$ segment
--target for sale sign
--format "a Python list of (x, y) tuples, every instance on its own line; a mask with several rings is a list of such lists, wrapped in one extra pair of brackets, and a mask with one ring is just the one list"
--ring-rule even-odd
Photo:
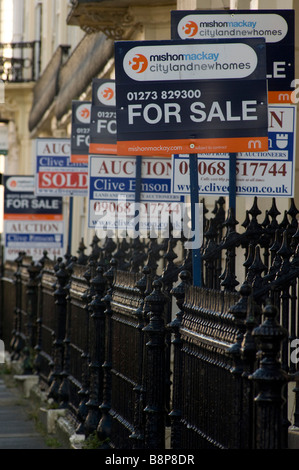
[(70, 159), (71, 163), (81, 163), (88, 164), (88, 160), (90, 137), (91, 106), (91, 103), (87, 101), (72, 101), (72, 119), (71, 142), (71, 154)]
[(14, 175), (4, 177), (4, 219), (5, 241), (5, 259), (15, 259), (20, 251), (24, 251), (29, 256), (36, 260), (41, 258), (45, 249), (48, 253), (48, 257), (63, 256), (64, 232), (64, 226), (62, 210), (62, 198), (58, 197), (37, 197), (34, 193), (34, 176), (24, 176)]
[(71, 163), (70, 158), (71, 149), (69, 139), (37, 139), (36, 146), (36, 180), (35, 191), (37, 195), (60, 196), (87, 196), (88, 170), (88, 165), (81, 163)]
[[(270, 105), (269, 110), (269, 148), (268, 152), (244, 153), (238, 154), (236, 164), (236, 192), (237, 196), (280, 197), (294, 197), (295, 151), (296, 107), (292, 105)], [(201, 154), (198, 158), (198, 189), (199, 195), (220, 195), (227, 196), (229, 192), (229, 154)], [(189, 160), (188, 155), (175, 155), (173, 159), (173, 190), (175, 194), (190, 194), (190, 183)]]
[(91, 135), (89, 149), (89, 154), (117, 154), (116, 135), (116, 113), (115, 90), (115, 80), (93, 79), (92, 84), (92, 103), (91, 128)]
[(171, 11), (171, 27), (172, 39), (202, 39), (247, 38), (260, 37), (265, 38), (267, 54), (267, 75), (269, 90), (269, 103), (291, 103), (291, 96), (293, 88), (294, 72), (294, 10), (227, 10), (211, 11), (188, 10), (186, 11)]
[(265, 42), (262, 38), (249, 40), (201, 41), (167, 41), (117, 42), (115, 46), (116, 80), (117, 146), (119, 155), (154, 155), (169, 156), (176, 153), (216, 153), (250, 151), (264, 151), (268, 149), (267, 126), (267, 92)]

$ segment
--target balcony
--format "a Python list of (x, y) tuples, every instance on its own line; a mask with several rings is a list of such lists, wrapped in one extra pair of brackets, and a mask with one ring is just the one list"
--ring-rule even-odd
[(146, 16), (144, 10), (145, 8), (162, 7), (166, 6), (175, 7), (176, 1), (172, 0), (140, 0), (71, 0), (71, 8), (67, 20), (68, 25), (78, 26), (87, 33), (102, 32), (109, 38), (115, 40), (127, 39), (136, 29), (140, 27)]
[(32, 42), (4, 43), (0, 43), (0, 78), (3, 82), (16, 83), (20, 83), (34, 81), (38, 79), (40, 72), (40, 41), (34, 41)]

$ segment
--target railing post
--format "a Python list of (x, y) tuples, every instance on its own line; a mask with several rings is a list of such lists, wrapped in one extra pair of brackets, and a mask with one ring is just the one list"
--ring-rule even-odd
[(281, 363), (279, 358), (282, 340), (287, 336), (287, 331), (279, 325), (276, 318), (278, 313), (277, 308), (267, 302), (263, 312), (265, 320), (262, 324), (253, 330), (253, 335), (256, 339), (258, 344), (259, 354), (261, 355), (260, 366), (250, 377), (258, 386), (258, 394), (255, 399), (256, 405), (256, 417), (257, 423), (255, 443), (256, 449), (279, 449), (284, 448), (284, 440), (283, 413), (282, 408), (284, 400), (282, 394), (283, 388), (288, 381), (286, 372), (281, 369)]
[(81, 265), (86, 265), (88, 260), (88, 256), (85, 254), (86, 246), (85, 246), (83, 238), (81, 238), (81, 240), (79, 244), (78, 251), (77, 249), (78, 256), (77, 263)]
[(141, 242), (139, 237), (137, 237), (133, 240), (132, 247), (132, 252), (130, 262), (131, 268), (130, 266), (130, 271), (133, 272), (138, 272), (140, 271), (142, 266), (146, 259), (146, 256), (144, 243)]
[[(299, 336), (299, 326), (297, 320), (296, 322), (297, 316), (298, 289), (296, 279), (295, 281), (295, 285), (292, 286), (293, 291), (292, 302), (293, 306), (292, 319), (291, 342), (291, 358), (293, 355), (295, 356), (291, 362), (293, 376), (295, 383), (295, 387), (293, 391), (295, 395), (294, 425), (294, 426), (299, 428), (299, 380), (298, 359), (296, 356), (297, 344)], [(296, 241), (296, 248), (291, 260), (291, 271), (295, 272), (299, 272), (299, 242), (298, 244), (299, 236), (299, 221), (298, 223), (297, 230), (293, 237)], [(297, 339), (297, 341), (293, 340)]]
[(24, 256), (25, 256), (25, 252), (20, 252), (19, 255), (15, 261), (17, 265), (17, 268), (14, 274), (15, 280), (15, 322), (14, 329), (12, 333), (12, 339), (10, 345), (12, 352), (11, 356), (12, 360), (18, 360), (20, 356), (20, 353), (24, 346), (24, 342), (21, 335), (21, 320), (22, 298), (22, 285), (21, 274), (20, 270)]
[(36, 344), (37, 310), (38, 288), (38, 276), (41, 270), (41, 266), (36, 264), (33, 261), (27, 269), (29, 276), (29, 280), (26, 287), (26, 311), (27, 315), (26, 334), (26, 344), (23, 351), (25, 358), (23, 362), (23, 374), (32, 374), (34, 365), (32, 355), (34, 347)]
[(205, 277), (204, 275), (205, 282), (205, 286), (209, 288), (217, 288), (219, 285), (219, 273), (217, 269), (219, 264), (219, 248), (216, 240), (218, 236), (218, 233), (216, 225), (217, 223), (215, 219), (209, 219), (208, 223), (208, 227), (205, 233), (205, 237), (207, 241), (205, 246), (203, 250), (203, 254), (202, 258), (204, 263), (205, 271)]
[[(104, 296), (103, 300), (106, 306), (104, 313), (106, 317), (105, 348), (105, 361), (102, 367), (104, 375), (103, 380), (103, 401), (100, 407), (102, 417), (97, 428), (97, 435), (100, 440), (104, 442), (109, 438), (111, 433), (112, 419), (109, 413), (111, 408), (111, 392), (112, 380), (111, 376), (112, 362), (112, 312), (111, 305), (113, 286), (117, 264), (117, 262), (113, 257), (110, 263), (111, 267), (104, 275), (108, 284), (107, 294)], [(101, 447), (102, 449), (107, 445), (103, 443)]]
[(84, 425), (84, 430), (86, 437), (96, 431), (101, 417), (100, 406), (103, 399), (103, 367), (105, 355), (105, 303), (103, 300), (106, 285), (106, 281), (103, 275), (103, 267), (97, 266), (96, 275), (91, 281), (95, 294), (89, 306), (93, 323), (93, 327), (90, 328), (90, 357), (91, 361), (89, 366), (90, 368), (90, 389), (89, 400), (86, 404), (88, 412)]
[(146, 415), (145, 432), (145, 445), (147, 449), (165, 449), (165, 366), (165, 328), (163, 319), (164, 315), (164, 308), (167, 298), (161, 293), (162, 283), (158, 280), (153, 281), (153, 290), (151, 294), (144, 299), (149, 308), (149, 323), (143, 330), (148, 336), (149, 340), (146, 344), (147, 357), (146, 406), (144, 410)]
[[(167, 264), (160, 278), (163, 284), (163, 292), (169, 300), (167, 303), (167, 306), (165, 318), (165, 324), (169, 324), (172, 319), (172, 300), (170, 292), (172, 288), (178, 277), (178, 274), (175, 268), (174, 261), (177, 257), (176, 253), (174, 252), (174, 248), (176, 244), (176, 240), (170, 237), (167, 244), (168, 248), (164, 256), (163, 256), (167, 263)], [(166, 388), (166, 408), (169, 415), (170, 409), (170, 401), (171, 379), (171, 355), (170, 357), (171, 333), (168, 331), (166, 331), (166, 378), (165, 382)]]
[(90, 282), (95, 275), (96, 264), (94, 258), (90, 258), (87, 269), (83, 276), (87, 283), (88, 287), (84, 293), (82, 297), (82, 302), (83, 300), (85, 305), (84, 307), (85, 327), (86, 329), (85, 334), (86, 342), (85, 340), (84, 350), (81, 357), (82, 359), (82, 371), (81, 388), (78, 393), (80, 397), (80, 402), (78, 408), (78, 412), (77, 417), (79, 424), (76, 430), (76, 434), (84, 434), (84, 423), (87, 416), (88, 410), (86, 404), (88, 400), (89, 396), (89, 388), (90, 382), (89, 371), (90, 351), (89, 338), (90, 322), (90, 318), (89, 305), (92, 299), (93, 291)]
[(55, 331), (53, 340), (54, 358), (54, 364), (53, 365), (54, 369), (52, 375), (52, 382), (49, 389), (48, 398), (53, 398), (58, 404), (59, 398), (59, 389), (61, 382), (61, 374), (63, 367), (63, 362), (64, 352), (63, 348), (64, 344), (63, 342), (65, 337), (66, 321), (67, 295), (67, 289), (66, 287), (69, 275), (65, 268), (65, 264), (61, 263), (57, 272), (56, 273), (58, 284), (54, 293), (55, 305)]
[(35, 352), (34, 365), (34, 372), (38, 375), (40, 374), (42, 362), (42, 358), (41, 354), (42, 348), (42, 326), (43, 294), (42, 283), (44, 266), (47, 259), (47, 253), (45, 250), (43, 258), (39, 260), (40, 269), (39, 273), (37, 277), (37, 313), (36, 326), (37, 330), (36, 337), (36, 343), (34, 347)]
[(67, 408), (69, 402), (70, 396), (70, 390), (69, 375), (70, 371), (71, 351), (70, 345), (71, 341), (71, 319), (72, 315), (70, 294), (71, 282), (71, 278), (73, 271), (73, 263), (70, 263), (66, 268), (69, 275), (68, 281), (69, 281), (65, 287), (66, 295), (66, 313), (65, 332), (65, 336), (63, 341), (64, 345), (63, 364), (63, 369), (60, 375), (61, 377), (61, 384), (58, 391), (58, 395), (60, 404), (60, 408)]
[(190, 284), (191, 274), (187, 271), (182, 271), (179, 276), (181, 280), (180, 284), (171, 290), (171, 294), (175, 297), (177, 305), (179, 309), (174, 320), (168, 325), (168, 329), (174, 334), (174, 338), (172, 341), (173, 346), (174, 364), (173, 368), (174, 372), (173, 378), (172, 409), (169, 415), (171, 422), (171, 449), (177, 449), (182, 448), (181, 437), (181, 421), (180, 423), (182, 412), (182, 398), (181, 394), (182, 390), (182, 360), (181, 353), (182, 343), (180, 329), (183, 313), (183, 306), (186, 290)]
[(223, 286), (225, 290), (233, 292), (235, 291), (235, 287), (240, 283), (236, 279), (236, 268), (235, 264), (236, 252), (236, 248), (240, 245), (241, 239), (240, 235), (236, 232), (235, 228), (238, 222), (235, 218), (233, 211), (229, 209), (227, 218), (224, 224), (227, 228), (227, 232), (223, 240), (220, 244), (221, 249), (226, 249), (226, 265), (224, 271), (220, 277), (221, 281), (221, 286)]
[(144, 448), (145, 431), (144, 428), (144, 406), (146, 386), (145, 379), (146, 381), (145, 372), (146, 367), (145, 348), (145, 339), (144, 327), (148, 324), (147, 313), (148, 313), (145, 308), (145, 297), (151, 292), (147, 292), (148, 288), (148, 281), (151, 271), (149, 267), (145, 266), (143, 270), (143, 276), (136, 282), (136, 286), (139, 290), (141, 295), (141, 301), (139, 306), (135, 312), (135, 315), (138, 320), (138, 329), (139, 335), (138, 348), (139, 352), (138, 357), (138, 375), (137, 384), (134, 388), (135, 395), (134, 414), (134, 429), (130, 437), (133, 441), (133, 449), (140, 449)]
[(250, 448), (250, 438), (248, 430), (251, 429), (251, 421), (248, 419), (251, 414), (247, 407), (244, 409), (243, 405), (248, 403), (248, 407), (252, 406), (249, 400), (247, 401), (248, 392), (244, 378), (244, 363), (242, 355), (242, 345), (244, 340), (246, 328), (245, 320), (247, 315), (248, 305), (248, 299), (251, 293), (251, 287), (249, 283), (245, 281), (240, 288), (240, 293), (241, 297), (239, 301), (229, 309), (234, 318), (234, 322), (238, 330), (236, 341), (228, 350), (228, 355), (233, 359), (233, 366), (231, 370), (235, 381), (235, 385), (234, 404), (235, 408), (234, 417), (234, 424), (235, 436), (233, 440), (237, 445), (236, 448)]

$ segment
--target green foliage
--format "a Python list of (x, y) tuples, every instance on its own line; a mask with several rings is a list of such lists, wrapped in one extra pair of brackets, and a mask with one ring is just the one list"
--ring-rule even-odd
[(12, 374), (12, 371), (10, 365), (6, 363), (1, 363), (0, 366), (0, 375), (8, 375)]
[(108, 443), (110, 439), (106, 439), (103, 441), (99, 439), (97, 434), (96, 431), (89, 436), (87, 438), (82, 445), (82, 449), (100, 449), (103, 445)]
[(55, 438), (53, 437), (49, 437), (45, 439), (46, 445), (51, 448), (59, 448), (61, 447), (61, 443)]

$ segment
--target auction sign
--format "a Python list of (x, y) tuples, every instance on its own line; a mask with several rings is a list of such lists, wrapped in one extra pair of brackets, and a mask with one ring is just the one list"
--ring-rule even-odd
[(115, 89), (115, 81), (111, 79), (96, 79), (98, 78), (92, 80), (92, 99), (91, 122), (91, 132), (89, 150), (89, 154), (117, 154), (116, 133), (117, 135), (116, 124), (116, 112)]
[[(238, 153), (236, 163), (236, 192), (237, 196), (282, 197), (294, 197), (295, 151), (296, 107), (292, 105), (269, 105), (269, 148), (267, 152), (245, 153)], [(229, 154), (201, 154), (198, 159), (198, 189), (199, 195), (220, 195), (227, 196), (229, 192)], [(190, 193), (190, 183), (189, 160), (188, 155), (173, 155), (173, 190), (175, 194), (182, 195)]]
[[(105, 210), (108, 217), (112, 220), (119, 210), (126, 212), (129, 217), (134, 216), (134, 209), (136, 186), (136, 158), (115, 156), (108, 157), (97, 155), (90, 155), (89, 160), (89, 227), (94, 228), (99, 227), (101, 216)], [(163, 208), (169, 207), (169, 203), (178, 202), (181, 200), (180, 196), (172, 194), (172, 162), (170, 159), (158, 158), (142, 158), (141, 165), (141, 202), (162, 203), (166, 205)]]
[(59, 196), (87, 196), (88, 170), (88, 165), (81, 163), (71, 163), (70, 159), (71, 149), (70, 139), (53, 139), (41, 138), (36, 141), (36, 180), (35, 191), (36, 195)]
[(24, 176), (15, 175), (4, 177), (4, 220), (5, 242), (5, 259), (13, 260), (17, 257), (20, 251), (23, 251), (35, 261), (41, 258), (45, 249), (50, 257), (63, 256), (64, 250), (64, 226), (62, 208), (62, 198), (58, 197), (37, 197), (34, 192), (34, 176)]
[(87, 101), (72, 101), (72, 118), (71, 141), (71, 154), (70, 159), (71, 163), (83, 163), (88, 164), (89, 145), (90, 139), (90, 132), (91, 110), (91, 103)]
[(115, 42), (116, 90), (117, 133), (118, 155), (153, 155), (168, 156), (178, 153), (215, 153), (257, 151), (266, 151), (268, 146), (266, 61), (265, 39), (247, 39), (231, 40), (227, 39), (214, 41), (190, 41), (180, 40), (121, 42)]
[(236, 39), (260, 37), (265, 38), (267, 55), (267, 75), (269, 90), (269, 103), (292, 103), (293, 82), (295, 70), (294, 59), (294, 10), (227, 10), (211, 11), (187, 10), (185, 11), (171, 11), (171, 39), (190, 39), (199, 40), (232, 38)]

